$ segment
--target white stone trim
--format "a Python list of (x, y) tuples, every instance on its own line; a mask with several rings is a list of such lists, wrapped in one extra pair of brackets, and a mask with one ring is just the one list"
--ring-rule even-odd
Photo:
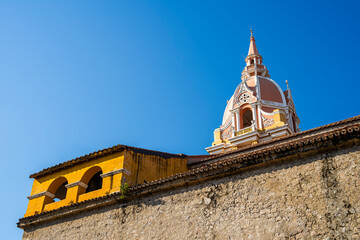
[[(252, 125), (254, 127), (254, 125), (256, 129), (258, 128), (257, 125), (257, 112), (256, 103), (254, 103), (250, 104), (250, 105), (252, 109), (252, 113), (253, 121), (254, 121)], [(252, 129), (255, 130), (254, 128)]]
[(235, 111), (236, 117), (236, 131), (239, 131), (240, 129), (240, 115), (238, 110), (236, 113)]
[(65, 185), (66, 188), (72, 188), (70, 187), (80, 186), (86, 189), (88, 186), (88, 185), (83, 182), (79, 181), (75, 182)]
[(268, 130), (267, 132), (271, 135), (272, 139), (273, 138), (284, 136), (292, 133), (292, 131), (288, 125), (287, 124), (285, 125), (269, 129)]
[(272, 101), (265, 100), (261, 100), (264, 106), (267, 105), (273, 106), (274, 108), (274, 106), (279, 107), (283, 107), (283, 108), (287, 106), (286, 104), (276, 102)]
[(233, 130), (231, 136), (234, 137), (234, 133), (236, 128), (235, 121), (235, 113), (232, 113), (232, 126)]
[(206, 151), (210, 154), (217, 154), (223, 152), (223, 151), (225, 147), (225, 143), (220, 143), (222, 144), (219, 144), (205, 148)]
[[(283, 109), (288, 108), (288, 105), (279, 105), (279, 103), (273, 102), (271, 102), (270, 104), (266, 103), (263, 102), (261, 103), (263, 107), (269, 107)], [(275, 103), (273, 104), (271, 104), (271, 103)], [(270, 101), (265, 101), (268, 102)]]
[(261, 111), (260, 113), (261, 109), (261, 105), (262, 106), (261, 102), (258, 102), (257, 105), (257, 113), (258, 125), (258, 129), (262, 129), (263, 127), (263, 123), (261, 117)]
[(277, 110), (279, 111), (274, 111), (270, 113), (266, 112), (261, 109), (260, 110), (261, 114), (269, 116), (273, 116), (274, 114), (281, 113), (285, 114), (284, 110), (282, 109)]
[(109, 172), (101, 174), (100, 176), (103, 178), (107, 177), (112, 176), (119, 173), (123, 173), (129, 176), (131, 173), (131, 172), (123, 168), (119, 169)]
[(229, 139), (229, 143), (230, 142), (232, 146), (242, 146), (250, 144), (255, 141), (258, 141), (260, 137), (260, 135), (257, 131), (253, 131), (243, 134), (239, 135)]
[(42, 192), (28, 196), (27, 198), (30, 200), (40, 197), (45, 196), (49, 196), (47, 197), (54, 198), (55, 196), (55, 195), (47, 191), (44, 191)]
[(286, 102), (284, 94), (281, 88), (278, 84), (277, 82), (270, 78), (265, 78), (270, 81), (274, 84), (275, 84), (275, 85), (278, 89), (279, 91), (280, 89), (280, 94), (282, 98), (282, 102), (285, 106), (286, 104)]
[(254, 76), (257, 78), (255, 78), (256, 82), (255, 89), (257, 96), (256, 96), (259, 101), (262, 101), (261, 92), (260, 85), (259, 81), (258, 76)]

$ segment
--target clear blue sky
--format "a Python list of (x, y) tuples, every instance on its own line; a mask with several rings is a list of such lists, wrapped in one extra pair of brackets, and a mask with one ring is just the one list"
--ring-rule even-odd
[(257, 45), (272, 78), (285, 89), (286, 78), (293, 92), (296, 109), (301, 121), (300, 127), (304, 130), (347, 118), (360, 114), (359, 107), (359, 79), (358, 75), (360, 50), (359, 39), (360, 8), (358, 1), (185, 1), (0, 1), (0, 143), (2, 172), (1, 177), (2, 187), (0, 200), (2, 211), (0, 222), (2, 239), (19, 239), (23, 231), (16, 228), (16, 221), (25, 213), (32, 182), (27, 176), (42, 169), (93, 151), (118, 144), (124, 144), (175, 153), (196, 154), (206, 154), (204, 148), (210, 145), (213, 139), (213, 130), (220, 125), (226, 103), (239, 83), (249, 43), (249, 28), (253, 27)]

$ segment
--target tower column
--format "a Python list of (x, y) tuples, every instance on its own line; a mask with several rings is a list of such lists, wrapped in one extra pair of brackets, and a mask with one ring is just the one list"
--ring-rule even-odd
[(232, 137), (236, 136), (235, 135), (235, 113), (233, 113), (232, 116), (232, 126), (233, 130), (232, 133)]
[(255, 104), (251, 104), (252, 112), (252, 117), (254, 122), (253, 129), (254, 131), (256, 127), (257, 129), (257, 122), (256, 111), (257, 109)]
[(261, 129), (263, 128), (262, 120), (261, 115), (260, 105), (261, 106), (258, 102), (257, 104), (257, 114), (258, 118), (257, 116), (258, 122), (258, 128)]
[(240, 129), (240, 115), (238, 110), (235, 114), (236, 114), (236, 123), (237, 127), (236, 125), (236, 131), (239, 131)]

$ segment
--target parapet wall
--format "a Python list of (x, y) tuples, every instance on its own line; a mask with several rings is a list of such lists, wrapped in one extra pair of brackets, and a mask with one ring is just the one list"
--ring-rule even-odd
[(34, 225), (25, 226), (23, 239), (213, 239), (360, 239), (360, 148), (358, 140), (339, 147), (289, 155), (271, 163), (265, 163), (230, 174), (204, 181), (194, 180), (190, 183), (170, 189), (150, 193), (124, 202), (120, 201), (106, 206), (61, 217)]

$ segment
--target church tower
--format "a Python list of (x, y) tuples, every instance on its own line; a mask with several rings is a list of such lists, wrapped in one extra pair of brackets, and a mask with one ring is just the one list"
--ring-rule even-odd
[(283, 91), (277, 83), (270, 78), (269, 71), (263, 63), (262, 57), (258, 52), (252, 30), (251, 31), (250, 44), (248, 54), (245, 60), (246, 64), (241, 77), (242, 82), (237, 87), (232, 97), (228, 100), (223, 117), (222, 125), (214, 131), (214, 141), (211, 146), (205, 149), (211, 154), (217, 154), (236, 149), (247, 145), (254, 144), (290, 134), (298, 132), (300, 121), (296, 113), (291, 92), (287, 82), (287, 90)]

